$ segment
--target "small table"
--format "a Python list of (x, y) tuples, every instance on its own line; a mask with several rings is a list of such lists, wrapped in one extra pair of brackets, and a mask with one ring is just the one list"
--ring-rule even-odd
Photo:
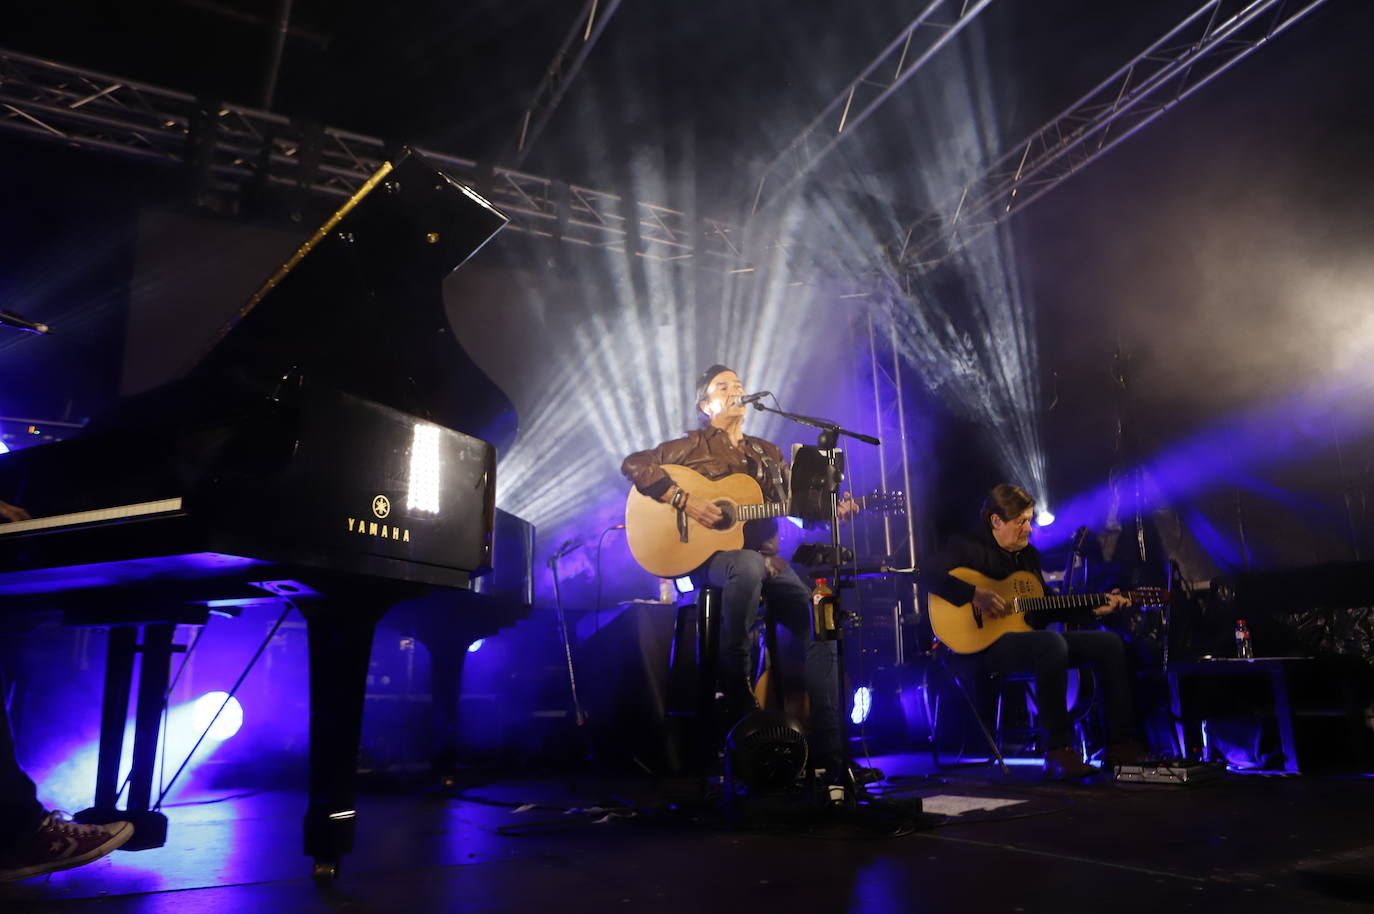
[(1296, 665), (1310, 663), (1312, 659), (1304, 657), (1267, 657), (1250, 659), (1236, 658), (1221, 658), (1170, 664), (1167, 668), (1172, 714), (1180, 749), (1186, 756), (1189, 745), (1200, 745), (1199, 725), (1185, 719), (1182, 712), (1180, 679), (1190, 676), (1234, 676), (1241, 675), (1269, 677), (1274, 711), (1283, 757), (1283, 771), (1295, 773), (1299, 772), (1298, 757), (1288, 683), (1289, 673)]

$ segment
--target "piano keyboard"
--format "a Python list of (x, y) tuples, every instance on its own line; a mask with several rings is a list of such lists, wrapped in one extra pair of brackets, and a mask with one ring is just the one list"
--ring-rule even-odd
[(58, 515), (0, 524), (0, 537), (20, 534), (39, 530), (138, 518), (181, 511), (182, 497), (159, 500)]

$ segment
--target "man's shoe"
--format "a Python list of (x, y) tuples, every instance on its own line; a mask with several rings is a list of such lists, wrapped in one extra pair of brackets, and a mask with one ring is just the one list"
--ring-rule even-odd
[(48, 814), (32, 837), (18, 847), (13, 854), (0, 861), (0, 883), (22, 880), (86, 864), (106, 855), (123, 845), (133, 836), (134, 828), (130, 823), (121, 821), (100, 825), (82, 825), (73, 822), (61, 813), (54, 811)]
[(1044, 773), (1047, 778), (1053, 780), (1072, 780), (1095, 776), (1100, 773), (1097, 769), (1083, 762), (1080, 753), (1075, 749), (1068, 747), (1046, 751), (1044, 763)]
[(1137, 765), (1148, 760), (1148, 756), (1144, 748), (1139, 742), (1133, 740), (1109, 745), (1104, 753), (1104, 768), (1110, 771), (1122, 765)]
[(885, 775), (883, 771), (874, 767), (867, 767), (856, 764), (852, 764), (850, 768), (856, 786), (862, 787), (866, 785), (875, 783), (885, 780)]

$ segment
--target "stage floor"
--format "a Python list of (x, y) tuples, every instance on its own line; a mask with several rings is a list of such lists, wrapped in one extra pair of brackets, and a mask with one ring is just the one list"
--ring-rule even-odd
[(163, 849), (116, 853), (89, 866), (0, 888), (0, 910), (136, 912), (283, 911), (417, 912), (642, 911), (664, 914), (710, 911), (1010, 912), (1365, 911), (1374, 899), (1374, 778), (1231, 775), (1192, 786), (1046, 784), (1035, 767), (1016, 767), (1006, 779), (991, 768), (933, 771), (925, 755), (875, 757), (891, 778), (877, 789), (894, 800), (916, 797), (945, 816), (928, 816), (920, 829), (894, 836), (898, 819), (872, 816), (864, 822), (807, 815), (802, 801), (769, 810), (757, 827), (726, 826), (716, 806), (669, 814), (657, 810), (665, 791), (648, 778), (590, 773), (494, 777), (455, 796), (440, 790), (370, 790), (360, 799), (358, 843), (332, 888), (317, 888), (301, 850), (302, 792), (263, 792), (171, 808), (169, 842)]

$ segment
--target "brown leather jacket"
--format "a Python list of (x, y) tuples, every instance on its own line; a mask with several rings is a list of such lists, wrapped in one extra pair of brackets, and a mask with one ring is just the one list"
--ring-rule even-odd
[[(673, 483), (660, 465), (673, 464), (685, 466), (711, 479), (719, 479), (734, 473), (745, 473), (758, 481), (767, 501), (780, 503), (785, 497), (776, 487), (760, 456), (766, 457), (780, 475), (784, 489), (790, 485), (790, 470), (779, 448), (768, 440), (746, 435), (738, 448), (732, 445), (726, 432), (711, 425), (688, 432), (684, 437), (665, 442), (652, 449), (636, 452), (624, 458), (621, 472), (644, 494), (659, 500)], [(776, 555), (778, 548), (776, 519), (749, 521), (745, 526), (745, 546), (767, 555)]]

